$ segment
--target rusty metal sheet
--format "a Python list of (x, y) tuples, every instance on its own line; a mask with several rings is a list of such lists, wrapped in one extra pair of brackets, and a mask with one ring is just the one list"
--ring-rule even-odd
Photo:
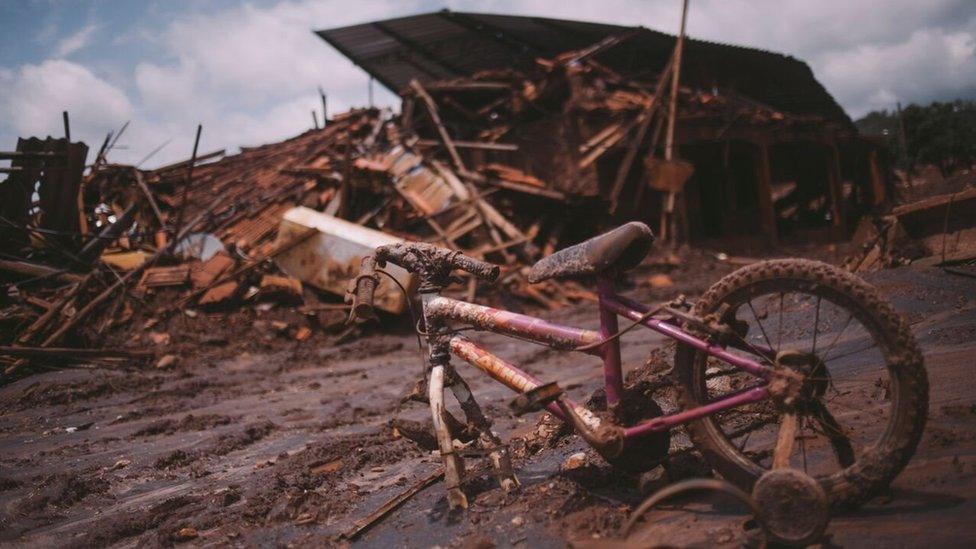
[[(321, 233), (277, 257), (277, 263), (285, 273), (313, 286), (341, 296), (345, 296), (349, 283), (358, 275), (361, 258), (372, 253), (377, 246), (404, 242), (404, 240), (357, 224), (304, 207), (297, 207), (285, 212), (278, 234), (278, 242), (286, 242), (310, 228), (316, 229)], [(380, 282), (375, 294), (375, 306), (390, 313), (399, 314), (406, 310), (407, 302), (401, 291), (387, 277), (380, 275)], [(385, 269), (410, 292), (416, 284), (415, 276), (395, 265), (388, 264)]]
[(153, 267), (146, 270), (141, 279), (139, 286), (149, 288), (154, 287), (177, 286), (183, 285), (189, 282), (191, 267), (188, 263), (179, 265), (164, 267)]

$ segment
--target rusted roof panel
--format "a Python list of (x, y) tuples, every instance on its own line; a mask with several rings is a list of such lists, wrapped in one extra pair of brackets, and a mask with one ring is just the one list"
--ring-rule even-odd
[[(318, 35), (394, 92), (401, 92), (414, 77), (423, 82), (470, 76), (481, 70), (504, 68), (527, 69), (540, 57), (550, 58), (568, 50), (583, 48), (608, 36), (622, 34), (638, 29), (636, 36), (602, 55), (599, 60), (625, 76), (639, 79), (652, 77), (663, 68), (674, 48), (675, 36), (643, 28), (536, 17), (443, 11), (318, 31)], [(691, 39), (686, 43), (681, 80), (686, 84), (706, 89), (728, 90), (791, 113), (820, 115), (850, 124), (850, 119), (814, 76), (807, 64), (790, 56), (749, 48)]]

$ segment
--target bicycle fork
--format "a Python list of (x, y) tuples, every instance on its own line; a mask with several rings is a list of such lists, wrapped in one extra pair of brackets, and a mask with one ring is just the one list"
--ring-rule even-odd
[(451, 509), (467, 508), (467, 499), (461, 488), (464, 475), (463, 461), (454, 447), (453, 436), (446, 421), (447, 411), (444, 396), (444, 388), (449, 386), (464, 413), (468, 424), (479, 433), (478, 444), (487, 452), (496, 478), (505, 491), (516, 490), (520, 484), (514, 474), (508, 449), (492, 431), (490, 420), (485, 416), (465, 381), (450, 365), (449, 334), (442, 322), (426, 316), (426, 304), (437, 294), (423, 293), (422, 297), (429, 350), (428, 365), (429, 369), (428, 396), (434, 429), (444, 469), (449, 505)]

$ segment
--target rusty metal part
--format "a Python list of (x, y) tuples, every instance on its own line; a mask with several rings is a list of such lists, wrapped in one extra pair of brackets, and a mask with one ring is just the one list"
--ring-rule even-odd
[[(464, 414), (469, 426), (474, 428), (479, 434), (478, 440), (480, 447), (487, 451), (495, 475), (500, 485), (507, 493), (518, 489), (520, 483), (514, 473), (508, 448), (491, 429), (491, 422), (484, 414), (465, 380), (451, 367), (447, 366), (447, 381)], [(445, 415), (450, 418), (450, 413)]]
[(484, 329), (540, 343), (560, 350), (572, 350), (582, 346), (598, 343), (603, 339), (597, 331), (561, 326), (537, 318), (443, 297), (438, 297), (429, 301), (425, 312), (434, 319), (443, 320), (453, 319)]
[(625, 439), (625, 429), (611, 422), (603, 422), (594, 428), (577, 412), (578, 406), (574, 407), (564, 398), (559, 398), (556, 402), (566, 419), (586, 442), (591, 445), (599, 454), (609, 461), (623, 454)]
[(444, 418), (446, 410), (444, 399), (444, 365), (437, 364), (433, 366), (430, 372), (429, 393), (430, 407), (435, 434), (437, 438), (441, 459), (443, 464), (449, 505), (451, 509), (464, 509), (468, 507), (467, 497), (461, 489), (461, 482), (464, 472), (463, 462), (458, 454), (454, 450), (452, 438)]
[(377, 318), (373, 306), (374, 291), (380, 282), (375, 270), (376, 264), (374, 256), (366, 256), (361, 260), (360, 274), (352, 281), (349, 292), (353, 298), (352, 306), (350, 311), (349, 322), (374, 320)]
[(811, 367), (809, 363), (813, 357), (808, 354), (793, 350), (784, 350), (777, 353), (775, 363), (770, 375), (768, 388), (771, 396), (778, 406), (786, 410), (793, 410), (799, 402)]
[(450, 341), (450, 348), (453, 353), (516, 392), (524, 393), (536, 388), (542, 383), (530, 375), (494, 355), (461, 336), (455, 336)]
[(623, 537), (629, 537), (639, 519), (652, 509), (664, 501), (685, 493), (707, 491), (720, 492), (731, 496), (746, 505), (757, 519), (761, 514), (761, 510), (754, 500), (747, 494), (740, 489), (728, 482), (716, 479), (692, 478), (668, 486), (660, 490), (648, 498), (632, 512), (621, 532)]
[[(531, 390), (542, 384), (539, 380), (528, 374), (463, 337), (455, 336), (450, 341), (451, 352), (516, 392), (523, 393)], [(591, 413), (588, 409), (563, 397), (560, 401), (567, 404), (575, 416), (580, 418), (584, 425), (593, 430), (599, 429), (602, 423), (600, 418)], [(546, 408), (559, 418), (566, 420), (565, 412), (557, 404), (551, 404)]]
[(753, 487), (752, 497), (759, 509), (757, 516), (764, 530), (772, 541), (790, 546), (803, 547), (815, 543), (822, 538), (829, 522), (829, 503), (826, 493), (818, 481), (796, 469), (783, 468), (770, 471), (762, 475)]
[(451, 282), (450, 274), (453, 269), (462, 270), (490, 282), (494, 282), (500, 274), (500, 267), (465, 255), (457, 251), (425, 243), (400, 243), (380, 246), (376, 248), (375, 253), (378, 265), (382, 267), (385, 262), (390, 262), (418, 275), (421, 279), (420, 292), (431, 292), (440, 290)]
[[(282, 244), (302, 234), (308, 233), (312, 234), (307, 241), (281, 253), (276, 262), (285, 273), (317, 288), (339, 295), (348, 294), (350, 278), (362, 283), (355, 275), (361, 272), (363, 258), (372, 255), (377, 247), (401, 242), (397, 237), (304, 207), (296, 207), (286, 211), (281, 219), (277, 243)], [(379, 279), (373, 287), (373, 299), (368, 301), (378, 309), (394, 314), (400, 314), (408, 309), (408, 298), (398, 289), (397, 284), (411, 291), (416, 285), (415, 277), (400, 267), (390, 266), (388, 272), (396, 282), (385, 278)], [(363, 306), (359, 312), (367, 313)]]
[(563, 391), (559, 386), (557, 382), (550, 382), (534, 388), (519, 395), (510, 402), (510, 407), (515, 415), (520, 416), (530, 412), (540, 411), (563, 395)]

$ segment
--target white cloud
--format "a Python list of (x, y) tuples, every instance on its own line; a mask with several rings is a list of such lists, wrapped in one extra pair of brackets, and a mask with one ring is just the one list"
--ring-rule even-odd
[[(270, 142), (297, 134), (311, 126), (310, 110), (321, 106), (315, 91), (319, 84), (327, 90), (331, 114), (366, 103), (368, 76), (311, 31), (430, 11), (441, 7), (426, 0), (383, 0), (352, 2), (333, 0), (283, 0), (271, 5), (246, 3), (218, 10), (196, 5), (167, 20), (114, 32), (116, 49), (125, 48), (123, 35), (151, 53), (141, 58), (98, 65), (97, 78), (90, 68), (60, 60), (0, 70), (0, 113), (4, 114), (0, 135), (6, 140), (13, 129), (22, 135), (60, 133), (60, 110), (70, 109), (76, 135), (89, 125), (90, 145), (97, 146), (108, 129), (116, 128), (130, 116), (134, 121), (121, 141), (131, 148), (112, 152), (114, 161), (135, 162), (168, 138), (173, 140), (149, 165), (185, 158), (190, 152), (196, 123), (204, 124), (201, 148), (209, 150)], [(809, 62), (816, 76), (853, 117), (869, 109), (891, 107), (893, 103), (976, 96), (976, 5), (970, 0), (878, 0), (855, 2), (839, 0), (692, 0), (687, 29), (692, 37), (749, 46), (788, 54)], [(680, 0), (573, 2), (562, 0), (448, 0), (453, 10), (519, 14), (642, 26), (674, 33), (679, 23)], [(89, 44), (96, 27), (88, 26), (58, 43), (55, 53), (68, 56)], [(397, 98), (376, 84), (376, 104), (396, 106)]]
[(84, 48), (89, 44), (96, 29), (95, 24), (88, 24), (77, 32), (60, 40), (54, 50), (54, 57), (66, 57)]
[(882, 46), (869, 44), (853, 48), (842, 55), (829, 56), (822, 61), (819, 75), (833, 94), (839, 98), (853, 117), (875, 109), (891, 109), (898, 100), (903, 103), (947, 100), (973, 93), (976, 88), (976, 57), (973, 50), (973, 34), (968, 32), (942, 33), (934, 29), (922, 29), (909, 34), (903, 41)]
[(59, 136), (63, 135), (62, 110), (68, 110), (71, 120), (74, 140), (82, 138), (92, 147), (94, 142), (100, 142), (106, 132), (119, 126), (131, 117), (134, 109), (126, 95), (118, 88), (99, 78), (86, 68), (73, 62), (58, 59), (45, 61), (38, 65), (27, 64), (14, 71), (8, 70), (0, 71), (0, 114), (5, 124), (18, 135), (52, 135)]
[[(316, 89), (321, 85), (328, 94), (330, 115), (367, 103), (368, 76), (314, 34), (313, 30), (420, 12), (419, 3), (390, 0), (352, 4), (306, 0), (260, 7), (249, 4), (213, 13), (188, 13), (153, 31), (136, 32), (157, 46), (158, 56), (136, 63), (132, 73), (135, 103), (139, 106), (136, 119), (122, 141), (131, 144), (131, 150), (113, 151), (113, 161), (135, 162), (165, 139), (173, 141), (147, 164), (154, 165), (188, 156), (196, 123), (203, 123), (202, 148), (226, 148), (270, 142), (295, 135), (311, 127), (311, 108), (322, 108)], [(377, 84), (374, 88), (377, 106), (397, 106), (397, 98)], [(137, 140), (144, 132), (152, 134), (148, 143)]]

